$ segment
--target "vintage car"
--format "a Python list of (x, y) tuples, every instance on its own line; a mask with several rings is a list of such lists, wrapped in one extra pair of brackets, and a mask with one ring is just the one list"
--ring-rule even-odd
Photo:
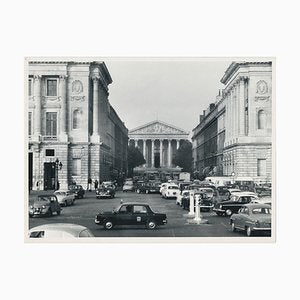
[(246, 232), (247, 236), (251, 236), (253, 232), (258, 231), (266, 232), (271, 233), (271, 208), (269, 205), (253, 203), (251, 203), (242, 206), (239, 210), (237, 214), (233, 214), (230, 219), (230, 222), (232, 231), (238, 230), (242, 230)]
[(109, 181), (103, 181), (101, 185), (107, 188), (117, 189), (116, 188), (116, 187), (114, 183), (115, 182)]
[(29, 237), (32, 238), (77, 238), (94, 237), (94, 236), (90, 231), (89, 229), (83, 226), (75, 224), (61, 223), (55, 223), (51, 224), (46, 224), (35, 227), (29, 230)]
[(177, 195), (176, 202), (177, 205), (184, 207), (184, 205), (188, 198), (188, 202), (189, 200), (189, 192), (188, 190), (184, 190), (182, 191)]
[(160, 190), (161, 182), (157, 182), (159, 181), (155, 182), (151, 182), (150, 185), (150, 193), (160, 193)]
[(150, 191), (150, 186), (149, 182), (142, 181), (138, 181), (136, 184), (136, 185), (135, 189), (138, 194), (143, 193), (144, 193), (148, 194)]
[(57, 198), (59, 204), (62, 205), (66, 206), (73, 205), (75, 200), (75, 194), (69, 190), (58, 190), (54, 192), (54, 194)]
[(81, 185), (71, 185), (68, 187), (71, 192), (75, 194), (75, 199), (83, 198), (85, 194), (85, 191)]
[[(210, 211), (213, 207), (214, 205), (213, 201), (213, 197), (208, 193), (204, 191), (198, 190), (200, 191), (195, 190), (197, 191), (194, 191), (194, 201), (199, 195), (200, 204), (199, 202), (201, 212), (206, 212)], [(181, 201), (182, 202), (181, 207), (182, 205), (183, 209), (189, 210), (190, 204), (190, 192), (192, 191), (188, 191), (188, 194), (185, 194)], [(187, 191), (183, 192), (186, 193), (186, 192)]]
[(166, 214), (162, 213), (156, 213), (152, 210), (148, 204), (138, 203), (123, 203), (116, 209), (111, 212), (100, 212), (95, 218), (95, 223), (99, 225), (103, 225), (105, 229), (110, 230), (116, 225), (145, 225), (149, 229), (155, 229), (159, 225), (165, 225), (167, 222), (167, 218)]
[(135, 189), (133, 182), (134, 181), (126, 181), (123, 186), (122, 190), (124, 191), (122, 192), (134, 191)]
[(100, 186), (96, 191), (96, 198), (114, 198), (115, 196), (115, 189), (103, 186)]
[(216, 202), (220, 202), (229, 200), (230, 196), (230, 192), (229, 191), (226, 187), (222, 186), (218, 186), (220, 187), (217, 187), (217, 193)]
[(165, 189), (163, 189), (162, 193), (162, 197), (166, 199), (173, 198), (177, 198), (178, 194), (179, 196), (180, 191), (178, 185), (172, 184), (168, 184)]
[(60, 215), (62, 209), (61, 208), (55, 195), (39, 195), (33, 201), (30, 205), (29, 208), (29, 217), (40, 216), (52, 216), (53, 213), (56, 213), (58, 215)]
[(243, 192), (239, 191), (241, 192), (233, 192), (229, 200), (225, 201), (215, 204), (214, 210), (218, 216), (223, 216), (221, 215), (230, 216), (234, 213), (237, 213), (242, 206), (256, 200), (258, 198), (254, 193), (250, 192)]
[(162, 194), (163, 190), (166, 189), (166, 188), (168, 184), (169, 183), (164, 182), (166, 183), (162, 183), (160, 186), (160, 192), (159, 190), (160, 194)]

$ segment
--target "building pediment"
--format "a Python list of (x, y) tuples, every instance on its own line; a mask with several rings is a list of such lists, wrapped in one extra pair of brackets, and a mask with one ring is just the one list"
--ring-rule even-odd
[(129, 131), (129, 134), (143, 134), (147, 135), (151, 134), (156, 134), (161, 135), (166, 134), (171, 135), (169, 134), (180, 135), (188, 135), (189, 133), (181, 129), (171, 125), (164, 123), (160, 121), (155, 121), (139, 127)]

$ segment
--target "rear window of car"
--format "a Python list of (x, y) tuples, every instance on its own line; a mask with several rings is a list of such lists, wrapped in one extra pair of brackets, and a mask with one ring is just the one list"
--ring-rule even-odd
[(44, 231), (35, 231), (30, 233), (30, 238), (43, 238), (44, 236)]
[(271, 214), (271, 209), (269, 208), (256, 208), (252, 210), (252, 213), (255, 214)]
[(177, 186), (169, 186), (168, 189), (177, 189), (178, 191), (179, 187)]

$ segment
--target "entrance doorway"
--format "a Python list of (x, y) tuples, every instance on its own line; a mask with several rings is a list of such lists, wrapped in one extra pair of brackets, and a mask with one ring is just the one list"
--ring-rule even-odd
[(55, 163), (51, 162), (49, 163), (44, 163), (44, 190), (54, 190), (55, 188)]
[(159, 168), (160, 166), (160, 153), (155, 153), (154, 156), (154, 166), (155, 168)]
[(28, 159), (28, 181), (29, 187), (28, 185), (29, 191), (32, 190), (33, 182), (33, 153), (31, 152), (29, 152)]

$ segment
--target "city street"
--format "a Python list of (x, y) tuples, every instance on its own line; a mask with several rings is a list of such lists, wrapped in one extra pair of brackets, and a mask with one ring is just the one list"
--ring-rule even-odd
[[(244, 232), (232, 232), (229, 223), (229, 218), (225, 217), (219, 217), (213, 212), (203, 212), (202, 217), (208, 220), (208, 224), (202, 225), (191, 225), (187, 223), (187, 218), (182, 216), (188, 212), (175, 204), (175, 199), (163, 199), (160, 194), (139, 194), (132, 192), (125, 193), (117, 190), (115, 199), (97, 199), (94, 192), (86, 192), (85, 198), (76, 200), (74, 206), (62, 207), (61, 215), (58, 216), (54, 213), (52, 217), (37, 217), (28, 219), (30, 228), (40, 225), (50, 223), (70, 223), (82, 225), (90, 229), (96, 237), (245, 237)], [(142, 226), (117, 226), (110, 230), (106, 230), (101, 226), (95, 224), (94, 219), (96, 214), (101, 211), (110, 211), (119, 205), (121, 200), (124, 202), (130, 202), (147, 203), (156, 212), (167, 213), (168, 225), (160, 226), (155, 230), (149, 230)], [(34, 192), (30, 196), (31, 200), (38, 192)]]

